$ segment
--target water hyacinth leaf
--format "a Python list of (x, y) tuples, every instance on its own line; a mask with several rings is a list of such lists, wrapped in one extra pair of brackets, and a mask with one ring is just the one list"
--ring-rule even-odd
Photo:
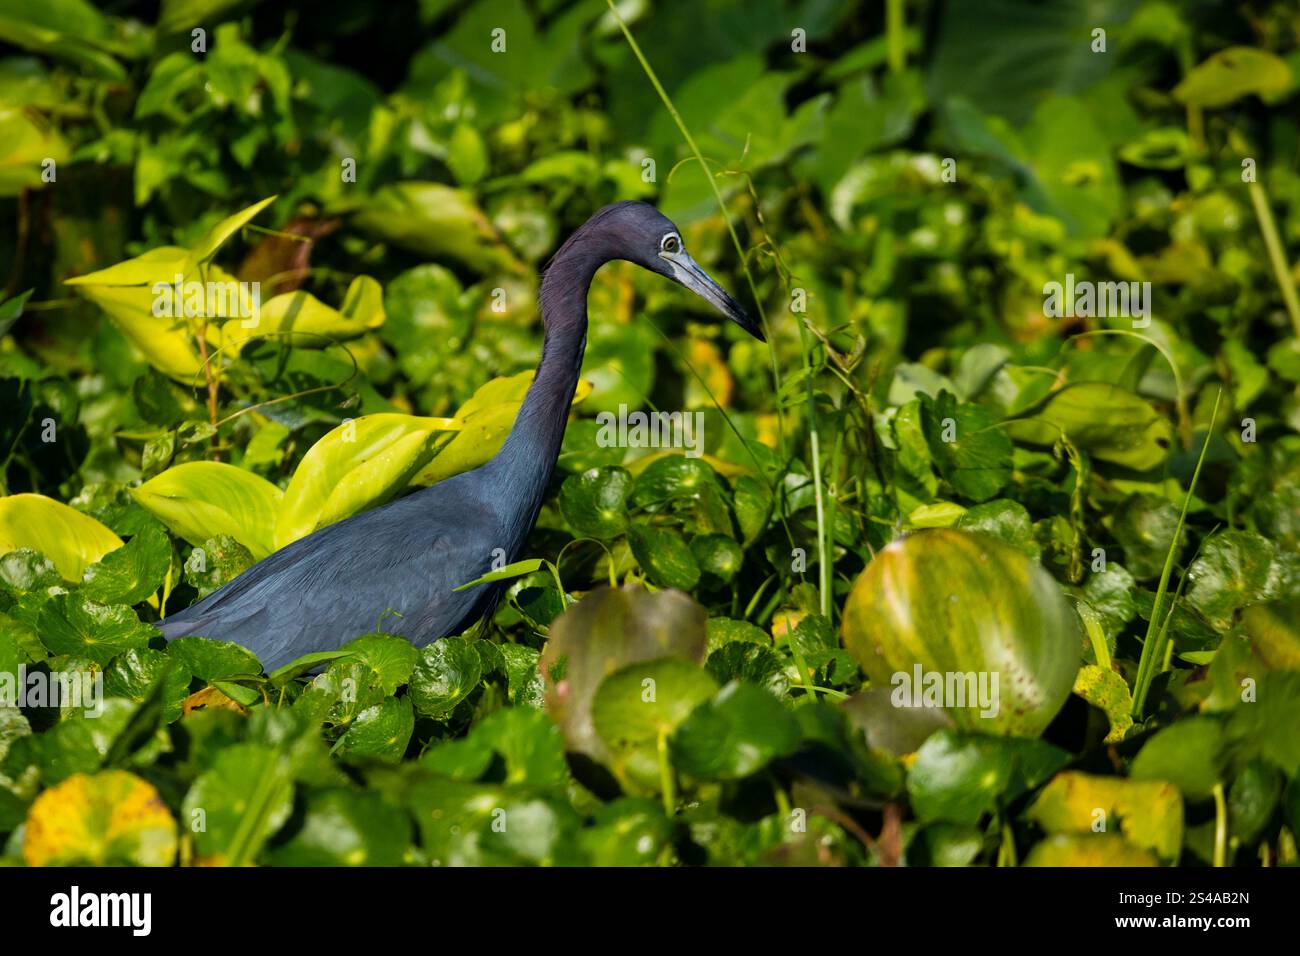
[(712, 677), (696, 664), (675, 656), (629, 664), (607, 676), (598, 687), (592, 701), (592, 718), (594, 727), (612, 760), (612, 768), (621, 776), (643, 787), (653, 788), (659, 785), (661, 759), (666, 759), (669, 736), (697, 706), (710, 698), (718, 688)]
[(1177, 858), (1183, 835), (1183, 802), (1176, 787), (1164, 781), (1143, 781), (1091, 775), (1076, 771), (1067, 771), (1059, 774), (1043, 789), (1029, 809), (1028, 816), (1051, 834), (1091, 834), (1097, 831), (1098, 813), (1103, 814), (1107, 833), (1121, 833), (1127, 842), (1137, 848), (1152, 851), (1164, 860), (1172, 861)]
[(235, 678), (260, 675), (262, 671), (261, 663), (253, 652), (233, 642), (209, 639), (204, 637), (182, 637), (168, 643), (166, 652), (189, 673), (202, 680), (210, 682)]
[(201, 599), (233, 579), (253, 564), (255, 560), (250, 550), (229, 535), (218, 535), (204, 541), (202, 545), (193, 549), (184, 564), (184, 577), (198, 592)]
[(37, 620), (37, 630), (44, 645), (52, 653), (84, 658), (106, 665), (118, 654), (131, 649), (145, 647), (158, 632), (154, 628), (142, 623), (130, 607), (123, 605), (99, 605), (77, 591), (53, 596), (41, 606)]
[(393, 498), (432, 457), (438, 443), (446, 433), (457, 429), (457, 421), (383, 412), (348, 421), (328, 432), (307, 451), (294, 473), (280, 503), (274, 541), (281, 548), (312, 531), (381, 504)]
[(469, 641), (460, 637), (450, 637), (434, 642), (421, 650), (419, 659), (410, 678), (409, 691), (417, 711), (431, 717), (445, 717), (478, 686), (481, 675), (481, 657)]
[(1027, 416), (1008, 422), (1007, 431), (1016, 440), (1039, 445), (1053, 446), (1064, 435), (1077, 447), (1096, 459), (1141, 471), (1157, 467), (1166, 459), (1173, 435), (1173, 427), (1168, 418), (1159, 414), (1142, 398), (1114, 385), (1097, 382), (1070, 384), (1055, 392)]
[[(940, 700), (960, 729), (1033, 737), (1046, 728), (1070, 694), (1082, 655), (1082, 636), (1077, 617), (1054, 578), (1019, 551), (992, 538), (943, 528), (912, 533), (880, 551), (855, 583), (845, 606), (842, 631), (845, 645), (876, 685), (908, 690), (899, 684), (898, 674), (912, 685), (918, 672), (923, 682), (937, 677), (943, 685)], [(912, 686), (904, 697), (911, 706), (924, 699), (923, 687)]]
[(597, 688), (607, 675), (630, 664), (672, 655), (697, 665), (703, 663), (706, 639), (706, 612), (685, 594), (673, 592), (652, 593), (632, 586), (619, 589), (597, 588), (560, 616), (551, 626), (549, 639), (538, 664), (546, 688), (545, 701), (549, 714), (562, 727), (569, 750), (600, 758), (606, 751), (592, 723), (591, 706)]
[[(118, 655), (104, 673), (104, 693), (106, 697), (123, 697), (142, 704), (157, 690), (161, 703), (161, 722), (168, 723), (180, 719), (191, 676), (182, 666), (177, 666), (166, 653), (146, 647), (133, 649)], [(156, 686), (161, 680), (162, 688)]]
[(638, 507), (656, 509), (676, 498), (695, 496), (706, 486), (718, 487), (718, 479), (712, 468), (702, 459), (676, 455), (666, 455), (656, 459), (638, 475), (631, 499), (632, 503)]
[(398, 762), (405, 753), (414, 728), (414, 716), (410, 697), (390, 697), (358, 713), (337, 745), (339, 753), (371, 757), (390, 762)]
[(1188, 800), (1202, 800), (1210, 798), (1214, 787), (1222, 779), (1225, 739), (1222, 726), (1217, 720), (1207, 717), (1193, 717), (1165, 727), (1146, 742), (1133, 761), (1130, 772), (1134, 780), (1166, 781), (1177, 787)]
[(170, 866), (175, 859), (178, 843), (176, 822), (154, 786), (124, 770), (108, 770), (92, 775), (76, 774), (40, 794), (29, 808), (23, 845), (23, 858), (29, 866), (72, 865), (101, 865)]
[(174, 466), (130, 491), (135, 500), (179, 537), (199, 546), (211, 538), (226, 534), (247, 548), (259, 560), (274, 550), (273, 532), (279, 513), (283, 494), (279, 488), (257, 475), (226, 463), (206, 461), (193, 461)]
[(1136, 846), (1115, 834), (1099, 833), (1086, 836), (1056, 834), (1048, 837), (1036, 844), (1027, 857), (1023, 865), (1029, 867), (1154, 867), (1160, 864), (1154, 853)]
[(918, 820), (937, 820), (974, 825), (984, 816), (1028, 790), (1038, 787), (1069, 761), (1068, 754), (1040, 740), (992, 737), (941, 730), (929, 737), (917, 752), (907, 779), (907, 790)]
[(160, 587), (171, 566), (172, 558), (171, 541), (159, 526), (146, 526), (123, 547), (110, 552), (86, 570), (82, 587), (83, 593), (90, 599), (103, 604), (135, 604), (146, 599)]
[(389, 802), (377, 793), (340, 789), (313, 792), (308, 795), (302, 824), (287, 842), (269, 852), (270, 861), (277, 866), (402, 866), (411, 837), (411, 823), (405, 811)]
[(632, 487), (632, 476), (620, 467), (591, 468), (566, 480), (561, 488), (559, 504), (565, 519), (578, 535), (604, 539), (612, 538), (624, 532), (628, 525), (627, 500)]
[(772, 694), (749, 683), (732, 682), (711, 699), (698, 706), (677, 729), (672, 742), (673, 764), (683, 772), (702, 780), (740, 779), (758, 771), (774, 758), (788, 755), (799, 745), (800, 726), (788, 709)]
[(182, 809), (185, 820), (203, 819), (204, 827), (194, 833), (195, 847), (201, 862), (212, 865), (243, 866), (254, 861), (267, 840), (283, 826), (292, 812), (294, 786), (292, 765), (288, 756), (276, 749), (256, 743), (239, 743), (218, 752), (211, 767), (197, 778), (184, 798)]
[(740, 570), (743, 560), (743, 553), (739, 545), (729, 536), (722, 534), (702, 534), (693, 538), (690, 544), (691, 552), (701, 570), (703, 580), (714, 587), (730, 584)]
[(122, 539), (98, 521), (54, 499), (35, 494), (18, 494), (0, 498), (0, 555), (25, 548), (38, 551), (51, 561), (65, 581), (80, 582), (87, 567), (123, 545)]
[(386, 694), (393, 694), (399, 686), (407, 684), (420, 657), (420, 651), (404, 638), (384, 633), (377, 633), (356, 638), (343, 646), (341, 653), (348, 654), (367, 666), (377, 675)]
[(680, 534), (672, 529), (637, 524), (628, 530), (628, 538), (633, 554), (649, 579), (660, 587), (690, 590), (698, 583), (700, 576), (700, 567), (692, 551)]

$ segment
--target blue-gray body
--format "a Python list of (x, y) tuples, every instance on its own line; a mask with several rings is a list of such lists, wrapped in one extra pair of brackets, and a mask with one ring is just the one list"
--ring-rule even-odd
[(456, 588), (519, 558), (533, 527), (557, 459), (582, 362), (587, 330), (586, 296), (597, 268), (613, 259), (627, 259), (690, 287), (756, 337), (763, 337), (741, 308), (687, 256), (674, 224), (645, 203), (621, 203), (601, 209), (562, 246), (547, 269), (540, 294), (545, 332), (542, 360), (511, 431), (498, 454), (485, 465), (317, 531), (268, 556), (207, 597), (157, 625), (168, 639), (195, 635), (237, 642), (255, 652), (268, 672), (309, 652), (335, 649), (352, 638), (379, 630), (404, 636), (419, 646), (465, 629), (494, 607), (503, 585), (488, 583), (457, 592)]

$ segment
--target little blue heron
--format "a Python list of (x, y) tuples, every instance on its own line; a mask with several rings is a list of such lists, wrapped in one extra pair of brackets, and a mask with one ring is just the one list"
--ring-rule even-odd
[(540, 291), (544, 330), (543, 355), (513, 426), (500, 451), (485, 465), (319, 530), (271, 554), (210, 595), (158, 625), (168, 639), (191, 635), (234, 641), (254, 651), (268, 671), (310, 652), (335, 649), (349, 639), (379, 628), (405, 637), (418, 647), (465, 629), (495, 608), (502, 584), (482, 584), (460, 591), (454, 589), (489, 572), (497, 560), (517, 561), (535, 522), (560, 449), (586, 343), (586, 297), (595, 272), (610, 260), (627, 260), (682, 284), (761, 341), (762, 331), (744, 311), (686, 252), (678, 228), (652, 206), (641, 202), (624, 202), (601, 208), (561, 246), (546, 269)]

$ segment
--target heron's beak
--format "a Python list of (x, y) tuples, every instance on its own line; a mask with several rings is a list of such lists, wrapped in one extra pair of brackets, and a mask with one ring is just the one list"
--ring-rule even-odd
[(674, 253), (660, 253), (660, 257), (668, 263), (673, 279), (699, 296), (750, 334), (761, 341), (766, 341), (761, 328), (729, 294), (719, 286), (684, 249)]

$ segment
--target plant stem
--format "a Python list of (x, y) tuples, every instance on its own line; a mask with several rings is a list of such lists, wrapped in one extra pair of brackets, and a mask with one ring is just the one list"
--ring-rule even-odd
[(659, 761), (663, 804), (666, 815), (670, 818), (675, 815), (676, 807), (675, 780), (669, 758), (668, 745), (668, 735), (666, 730), (660, 730), (657, 741), (657, 748)]
[(1134, 684), (1132, 715), (1135, 719), (1140, 719), (1150, 685), (1158, 664), (1163, 658), (1161, 643), (1167, 636), (1167, 629), (1158, 627), (1161, 620), (1161, 610), (1168, 586), (1189, 507), (1205, 458), (1217, 419), (1222, 393), (1221, 387), (1216, 395), (1210, 423), (1186, 494), (1175, 530), (1167, 552), (1141, 653), (1138, 670)]
[(886, 0), (885, 4), (888, 65), (891, 73), (901, 73), (905, 69), (906, 63), (904, 0)]
[(1213, 788), (1213, 792), (1215, 803), (1215, 834), (1213, 867), (1220, 868), (1226, 866), (1226, 856), (1228, 823), (1223, 784), (1217, 781)]
[(1279, 235), (1273, 214), (1262, 185), (1258, 182), (1250, 182), (1248, 189), (1275, 277), (1296, 335), (1300, 337), (1300, 298)]

